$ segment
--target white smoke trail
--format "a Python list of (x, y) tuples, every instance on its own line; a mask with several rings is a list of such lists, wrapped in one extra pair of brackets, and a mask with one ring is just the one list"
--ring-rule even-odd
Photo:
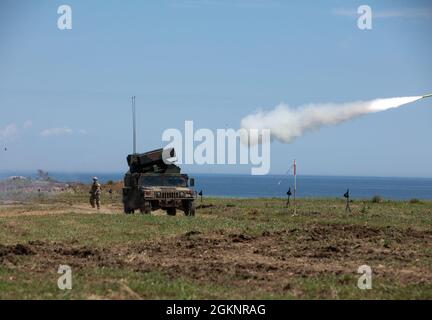
[[(362, 101), (340, 104), (309, 104), (296, 108), (292, 108), (284, 104), (280, 104), (274, 109), (270, 111), (261, 111), (247, 116), (241, 120), (241, 127), (248, 131), (251, 129), (270, 129), (271, 133), (272, 139), (276, 139), (284, 143), (290, 143), (297, 138), (309, 131), (316, 130), (324, 126), (335, 125), (366, 114), (378, 112), (399, 107), (405, 104), (419, 100), (423, 96), (414, 96), (412, 97), (403, 97), (383, 99), (377, 99), (370, 101)], [(249, 145), (260, 143), (250, 138)]]

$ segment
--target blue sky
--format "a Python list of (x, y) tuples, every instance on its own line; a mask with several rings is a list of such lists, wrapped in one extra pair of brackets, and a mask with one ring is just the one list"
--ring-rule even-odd
[[(125, 157), (131, 150), (130, 95), (137, 96), (138, 150), (143, 151), (160, 147), (162, 132), (169, 127), (183, 130), (184, 120), (193, 120), (196, 128), (238, 128), (241, 118), (258, 109), (271, 109), (281, 102), (294, 106), (312, 102), (345, 102), (399, 96), (419, 95), (432, 92), (432, 6), (429, 1), (318, 1), (247, 0), (76, 1), (7, 1), (0, 2), (0, 171), (32, 171), (39, 168), (50, 171), (120, 172), (127, 170)], [(306, 134), (291, 144), (272, 143), (271, 173), (285, 173), (294, 157), (298, 160), (299, 174), (432, 177), (432, 99), (426, 99), (402, 108), (366, 116), (341, 125)], [(215, 165), (211, 166), (183, 165), (186, 172), (250, 173), (250, 166)], [(362, 31), (357, 28), (357, 6), (368, 3), (375, 15), (372, 30)], [(62, 31), (57, 28), (57, 7), (63, 4), (72, 6), (73, 29)]]

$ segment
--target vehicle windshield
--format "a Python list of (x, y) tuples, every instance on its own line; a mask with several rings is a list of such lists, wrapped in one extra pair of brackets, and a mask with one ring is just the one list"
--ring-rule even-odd
[(187, 182), (186, 178), (179, 176), (142, 176), (140, 179), (140, 185), (143, 186), (172, 186), (185, 187), (187, 186)]

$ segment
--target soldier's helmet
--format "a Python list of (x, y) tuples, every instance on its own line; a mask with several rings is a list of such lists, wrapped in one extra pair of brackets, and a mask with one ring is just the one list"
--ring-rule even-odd
[(93, 180), (96, 181), (99, 179), (97, 177), (93, 177)]

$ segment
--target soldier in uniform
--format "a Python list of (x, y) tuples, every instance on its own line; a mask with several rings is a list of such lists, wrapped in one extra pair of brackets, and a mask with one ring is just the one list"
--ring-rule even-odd
[(90, 194), (90, 203), (93, 209), (96, 205), (98, 210), (99, 208), (100, 210), (100, 200), (101, 190), (101, 186), (98, 182), (98, 178), (96, 177), (93, 178), (93, 183), (91, 187)]

